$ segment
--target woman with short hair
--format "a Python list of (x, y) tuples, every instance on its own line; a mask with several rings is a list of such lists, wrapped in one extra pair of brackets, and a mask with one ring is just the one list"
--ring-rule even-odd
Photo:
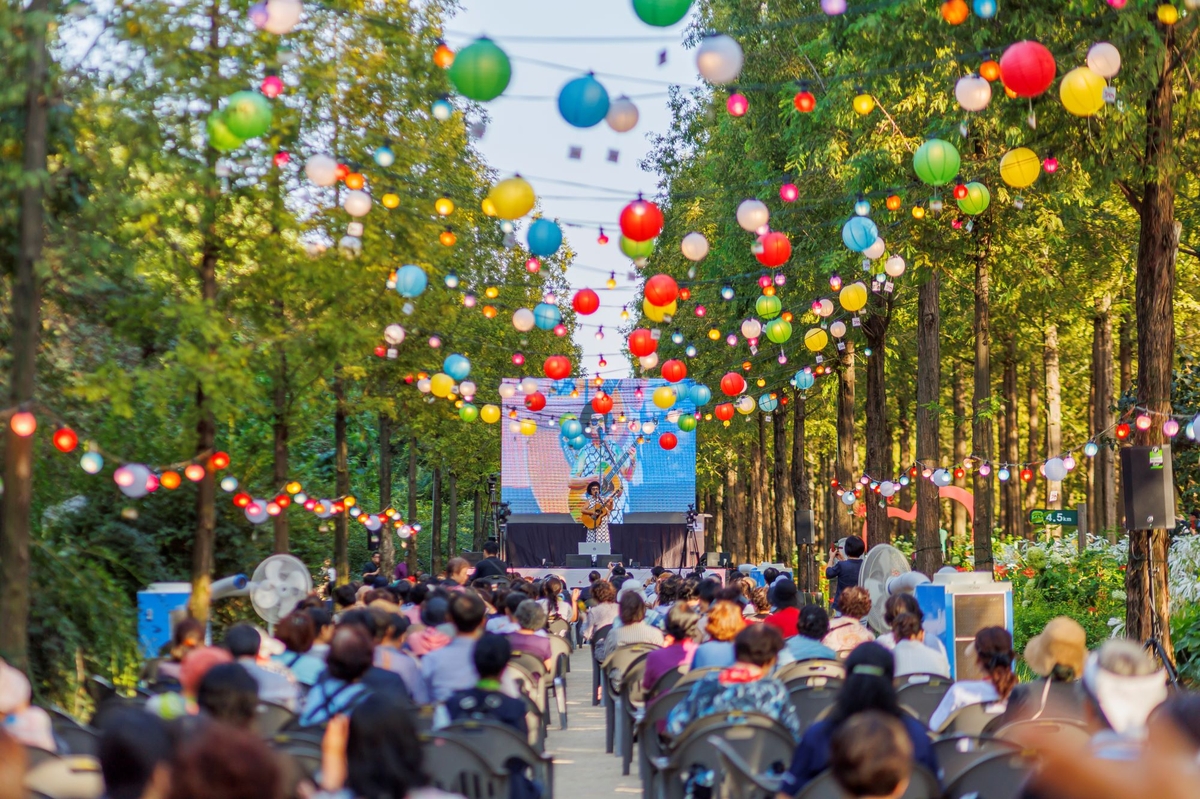
[(875, 640), (875, 635), (866, 626), (863, 620), (869, 615), (872, 605), (870, 595), (865, 588), (857, 586), (844, 589), (839, 597), (837, 608), (841, 615), (831, 621), (829, 631), (822, 642), (844, 658), (855, 648), (861, 644)]
[(660, 647), (666, 642), (662, 632), (645, 621), (646, 613), (645, 601), (638, 592), (628, 592), (621, 596), (619, 604), (619, 626), (614, 626), (606, 639), (603, 658), (608, 658), (618, 647), (638, 643), (653, 644)]
[(734, 638), (747, 626), (741, 611), (733, 602), (722, 601), (714, 604), (709, 610), (705, 627), (709, 640), (698, 647), (692, 661), (692, 669), (712, 667), (728, 668), (735, 663), (734, 646)]

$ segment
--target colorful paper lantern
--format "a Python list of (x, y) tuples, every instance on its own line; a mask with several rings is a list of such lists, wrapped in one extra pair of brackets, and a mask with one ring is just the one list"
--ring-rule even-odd
[(563, 234), (559, 224), (544, 218), (540, 218), (533, 221), (527, 232), (527, 242), (530, 253), (535, 256), (542, 257), (548, 257), (557, 252), (563, 243)]
[(610, 104), (608, 93), (602, 84), (597, 81), (592, 73), (571, 80), (563, 86), (558, 96), (558, 109), (564, 120), (574, 127), (581, 128), (590, 128), (604, 120), (608, 112)]
[(737, 209), (736, 216), (738, 224), (745, 230), (749, 232), (756, 232), (769, 222), (769, 210), (764, 203), (756, 199), (748, 199), (740, 203)]
[(990, 192), (984, 184), (977, 182), (971, 182), (966, 185), (967, 195), (957, 201), (958, 207), (964, 213), (970, 215), (977, 215), (986, 210), (990, 203)]
[(535, 325), (542, 330), (553, 330), (561, 321), (561, 312), (557, 306), (552, 304), (543, 302), (536, 305), (533, 311)]
[(736, 372), (727, 372), (722, 378), (720, 382), (720, 387), (723, 393), (728, 396), (736, 396), (742, 393), (746, 388), (746, 381), (740, 373)]
[(669, 382), (674, 383), (678, 383), (687, 377), (687, 367), (683, 362), (677, 359), (670, 359), (662, 364), (661, 371), (662, 377)]
[(956, 100), (963, 109), (969, 112), (979, 112), (986, 108), (990, 102), (992, 95), (990, 83), (983, 77), (975, 75), (969, 75), (961, 78), (957, 81), (955, 88)]
[(950, 143), (944, 140), (934, 138), (926, 141), (918, 148), (913, 158), (913, 165), (918, 178), (928, 185), (939, 186), (949, 183), (958, 175), (961, 161), (958, 150)]
[(1021, 147), (1008, 151), (1000, 160), (1000, 174), (1003, 181), (1011, 187), (1021, 189), (1032, 185), (1037, 179), (1041, 171), (1041, 162), (1035, 152), (1028, 148)]
[(649, 299), (643, 299), (642, 304), (642, 309), (645, 316), (655, 323), (663, 323), (669, 315), (672, 317), (677, 313), (677, 302), (672, 302), (664, 306), (656, 306), (650, 303)]
[(743, 116), (747, 113), (749, 104), (748, 98), (744, 95), (740, 93), (733, 93), (727, 99), (726, 104), (728, 113), (732, 116), (737, 117)]
[(473, 404), (465, 403), (459, 408), (459, 415), (461, 420), (469, 423), (475, 421), (479, 416), (479, 410)]
[(861, 282), (857, 282), (844, 286), (839, 293), (839, 302), (843, 309), (852, 313), (858, 312), (866, 305), (869, 294), (868, 290), (865, 284)]
[(456, 382), (460, 382), (469, 376), (471, 369), (471, 365), (469, 360), (461, 354), (451, 354), (443, 361), (443, 372), (451, 377)]
[(568, 357), (560, 355), (556, 355), (547, 357), (544, 362), (543, 369), (545, 376), (553, 380), (561, 380), (570, 376), (572, 369), (572, 364)]
[(809, 113), (814, 110), (816, 101), (814, 96), (809, 90), (800, 90), (794, 97), (793, 103), (795, 108), (802, 113)]
[(625, 133), (635, 128), (639, 120), (640, 115), (637, 107), (632, 100), (625, 95), (621, 96), (611, 102), (605, 120), (611, 129), (619, 133)]
[(684, 236), (681, 242), (681, 250), (684, 257), (690, 261), (698, 262), (704, 259), (707, 255), (710, 248), (708, 240), (702, 233), (696, 232), (692, 232)]
[(729, 421), (734, 416), (734, 407), (732, 403), (725, 402), (727, 403), (721, 403), (715, 406), (714, 411), (716, 418), (722, 421)]
[(760, 396), (758, 402), (759, 409), (765, 413), (772, 413), (779, 407), (779, 401), (776, 395), (768, 393)]
[(205, 122), (210, 146), (219, 152), (229, 152), (243, 145), (243, 140), (232, 132), (228, 127), (222, 113), (218, 111), (212, 111)]
[(595, 413), (603, 415), (607, 414), (613, 409), (613, 398), (604, 392), (598, 392), (591, 402), (592, 408)]
[(645, 299), (653, 305), (661, 307), (674, 302), (678, 295), (678, 287), (676, 282), (671, 276), (664, 274), (656, 274), (646, 281), (644, 293)]
[(448, 76), (458, 92), (470, 99), (483, 102), (489, 101), (499, 96), (506, 89), (511, 78), (511, 64), (506, 53), (487, 37), (481, 37), (457, 53), (452, 64), (448, 70)]
[(620, 215), (619, 220), (620, 228), (624, 236), (634, 242), (643, 242), (648, 241), (658, 236), (664, 226), (664, 218), (662, 213), (655, 203), (643, 199), (639, 198), (625, 206)]
[(965, 22), (969, 15), (969, 8), (964, 0), (947, 0), (942, 3), (940, 11), (944, 20), (951, 25), (957, 26)]
[[(810, 390), (815, 383), (815, 378), (811, 371), (807, 370), (800, 370), (794, 377), (792, 381), (793, 385), (799, 390), (804, 391)], [(808, 336), (806, 332), (806, 345)]]
[(653, 391), (652, 400), (655, 406), (664, 410), (672, 407), (676, 401), (676, 395), (675, 390), (667, 386), (660, 386)]
[(842, 238), (846, 247), (855, 252), (862, 252), (872, 245), (879, 238), (877, 225), (869, 218), (861, 216), (852, 216), (842, 227)]
[(652, 239), (640, 242), (635, 241), (623, 235), (619, 239), (619, 245), (621, 252), (631, 259), (636, 260), (647, 258), (653, 253), (655, 246), (654, 240)]
[(689, 393), (693, 403), (698, 407), (705, 405), (711, 400), (712, 394), (711, 390), (706, 386), (702, 384), (694, 384)]
[(678, 427), (681, 432), (691, 432), (695, 430), (697, 426), (697, 419), (692, 415), (683, 415), (678, 421)]
[(1095, 73), (1102, 78), (1109, 79), (1115, 76), (1119, 72), (1121, 64), (1121, 56), (1117, 48), (1109, 42), (1098, 42), (1089, 49), (1087, 56), (1087, 66)]
[(1064, 75), (1060, 83), (1060, 98), (1065, 109), (1073, 115), (1081, 117), (1092, 116), (1105, 106), (1104, 90), (1107, 86), (1105, 79), (1085, 65), (1071, 70)]
[(643, 328), (638, 328), (631, 332), (628, 339), (628, 344), (631, 354), (637, 357), (643, 357), (648, 356), (656, 351), (657, 345), (657, 341), (653, 336), (650, 330)]
[(804, 339), (804, 343), (807, 349), (813, 352), (818, 352), (824, 349), (828, 343), (828, 335), (825, 330), (818, 328), (811, 328), (805, 334)]
[(589, 288), (578, 290), (572, 301), (572, 306), (576, 312), (582, 315), (589, 315), (598, 310), (600, 303), (599, 297), (597, 293)]
[(536, 202), (536, 196), (531, 185), (518, 175), (499, 182), (491, 190), (487, 199), (491, 204), (496, 216), (505, 220), (515, 220), (529, 213), (533, 208)]
[(662, 434), (659, 438), (659, 444), (662, 449), (669, 451), (675, 449), (678, 443), (677, 435), (668, 432)]
[(778, 318), (771, 321), (766, 325), (765, 330), (767, 338), (773, 343), (778, 344), (782, 344), (789, 340), (792, 334), (792, 326), (786, 319)]
[(396, 272), (396, 290), (402, 297), (411, 298), (419, 296), (426, 289), (428, 280), (425, 271), (420, 267), (412, 264), (403, 266)]
[(485, 404), (480, 410), (480, 417), (486, 424), (493, 424), (497, 422), (501, 416), (501, 412), (499, 407), (493, 404)]
[(70, 452), (74, 450), (78, 443), (78, 438), (76, 433), (69, 427), (62, 427), (55, 431), (52, 441), (55, 448), (64, 453)]
[(545, 396), (539, 391), (535, 391), (525, 397), (524, 404), (527, 410), (535, 412), (539, 411), (545, 408), (547, 400)]
[(1031, 98), (1040, 95), (1050, 87), (1056, 74), (1056, 67), (1053, 55), (1045, 46), (1037, 42), (1025, 40), (1010, 45), (1002, 55), (1000, 61), (1001, 79), (1005, 87), (1011, 90), (1019, 97)]
[(770, 232), (758, 238), (758, 243), (762, 250), (754, 254), (757, 260), (765, 266), (772, 268), (780, 267), (787, 262), (792, 252), (792, 247), (786, 234), (779, 232)]
[(271, 104), (268, 99), (259, 92), (249, 91), (238, 91), (228, 98), (223, 114), (223, 120), (229, 131), (242, 140), (257, 138), (269, 129), (272, 118)]
[(668, 27), (682, 20), (688, 12), (692, 4), (692, 0), (633, 0), (633, 9), (638, 18), (647, 24), (658, 27)]
[(444, 398), (450, 394), (454, 386), (454, 379), (447, 374), (439, 372), (430, 377), (430, 393), (435, 397)]
[(705, 36), (697, 50), (696, 61), (697, 69), (705, 80), (714, 85), (722, 85), (736, 80), (741, 70), (744, 60), (744, 55), (741, 47), (735, 39), (723, 34)]
[(782, 303), (778, 296), (772, 295), (762, 295), (756, 300), (755, 307), (756, 312), (760, 318), (768, 320), (778, 317), (782, 310)]

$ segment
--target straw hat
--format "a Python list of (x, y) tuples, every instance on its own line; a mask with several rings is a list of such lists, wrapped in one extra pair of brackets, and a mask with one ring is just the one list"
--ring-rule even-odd
[(1032, 671), (1041, 676), (1049, 676), (1057, 664), (1071, 668), (1077, 678), (1083, 675), (1084, 662), (1088, 652), (1085, 631), (1079, 623), (1069, 617), (1061, 616), (1051, 620), (1040, 634), (1030, 639), (1024, 651), (1024, 659)]

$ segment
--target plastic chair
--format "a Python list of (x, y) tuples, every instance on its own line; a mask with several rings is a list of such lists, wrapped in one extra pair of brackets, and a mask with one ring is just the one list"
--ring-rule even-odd
[(800, 683), (789, 686), (789, 697), (804, 728), (809, 726), (824, 717), (833, 705), (839, 692), (840, 685), (835, 687), (827, 686), (810, 686)]
[(808, 678), (822, 677), (828, 680), (844, 680), (846, 675), (844, 663), (835, 660), (823, 659), (806, 659), (788, 664), (777, 670), (773, 677), (784, 683), (788, 684), (796, 680), (805, 679), (807, 684), (826, 684), (813, 681)]
[(913, 673), (894, 678), (894, 686), (898, 691), (906, 686), (919, 684), (926, 685), (948, 685), (953, 684), (954, 680), (939, 674), (921, 673)]
[(648, 702), (637, 724), (637, 737), (639, 753), (639, 775), (641, 779), (644, 799), (650, 799), (651, 780), (654, 768), (653, 763), (657, 758), (665, 756), (670, 743), (660, 732), (660, 726), (664, 724), (671, 711), (689, 695), (692, 686), (688, 686), (678, 686), (673, 690), (652, 699)]
[(633, 662), (623, 673), (620, 682), (616, 712), (618, 725), (616, 741), (618, 750), (622, 759), (622, 776), (629, 775), (632, 757), (634, 734), (637, 722), (644, 713), (648, 695), (643, 686), (648, 653)]
[(264, 737), (270, 737), (283, 729), (298, 716), (287, 708), (275, 703), (260, 701), (256, 708), (255, 726), (259, 734)]
[(566, 675), (570, 670), (570, 656), (573, 652), (570, 642), (566, 639), (555, 636), (549, 636), (552, 652), (555, 656), (554, 665), (551, 675), (551, 681), (548, 686), (549, 692), (554, 695), (556, 707), (559, 715), (560, 728), (566, 731), (568, 724), (566, 681)]
[(42, 763), (60, 758), (59, 754), (36, 746), (26, 745), (24, 747), (27, 757), (28, 769), (31, 770)]
[(998, 705), (994, 702), (987, 702), (968, 705), (961, 708), (949, 717), (939, 730), (934, 730), (941, 736), (965, 734), (972, 735), (979, 735), (983, 734), (989, 723), (998, 719), (1002, 714), (1004, 709), (1003, 704)]
[(565, 640), (570, 630), (570, 623), (561, 617), (555, 617), (549, 621), (546, 629), (551, 636), (563, 638)]
[(648, 697), (653, 697), (667, 693), (675, 687), (685, 675), (677, 668), (673, 668), (661, 675), (647, 693)]
[(721, 667), (704, 667), (697, 669), (692, 669), (685, 673), (674, 687), (677, 689), (685, 687), (690, 688), (696, 682), (701, 680), (709, 674), (721, 672)]
[(1042, 718), (1035, 720), (1023, 720), (1000, 726), (993, 732), (989, 729), (989, 733), (1002, 740), (1014, 742), (1014, 745), (1019, 745), (1021, 736), (1028, 731), (1035, 731), (1054, 734), (1058, 738), (1068, 738), (1070, 743), (1086, 744), (1090, 737), (1082, 722), (1075, 720)]
[(65, 754), (78, 755), (99, 756), (99, 734), (93, 729), (76, 724), (72, 725), (62, 724), (55, 720), (53, 728), (54, 736), (60, 743)]
[(928, 726), (930, 719), (949, 690), (953, 682), (940, 677), (928, 682), (909, 682), (899, 688), (897, 692), (897, 700), (899, 704), (907, 709), (917, 718)]
[[(600, 666), (604, 644), (611, 629), (611, 624), (595, 630), (589, 644), (591, 649), (591, 658), (593, 669), (592, 703), (595, 707), (600, 704), (601, 676), (602, 672)], [(598, 652), (597, 648), (598, 641), (600, 648)]]
[(942, 784), (949, 784), (980, 760), (997, 752), (1016, 752), (1021, 750), (1013, 743), (989, 736), (958, 735), (939, 739), (933, 742), (933, 747), (941, 772)]
[(473, 746), (455, 736), (440, 736), (434, 735), (422, 741), (422, 757), (424, 770), (433, 785), (441, 790), (462, 795), (470, 799), (508, 799), (510, 776), (506, 769), (493, 769), (488, 759)]
[(969, 767), (949, 784), (943, 795), (944, 799), (964, 799), (969, 796), (978, 799), (1018, 799), (1023, 795), (1025, 786), (1033, 772), (1033, 761), (1020, 752), (1001, 751), (987, 754)]
[(729, 799), (772, 799), (779, 791), (783, 777), (773, 772), (757, 773), (729, 742), (714, 734), (707, 739), (717, 752), (723, 773), (726, 777), (724, 785), (728, 790)]
[(494, 721), (456, 721), (437, 732), (438, 737), (455, 737), (475, 748), (479, 755), (488, 761), (494, 771), (508, 770), (511, 775), (513, 761), (519, 761), (522, 771), (527, 767), (546, 787), (546, 796), (553, 796), (554, 790), (553, 756), (535, 750), (516, 730)]
[(732, 774), (720, 773), (720, 756), (711, 741), (713, 737), (722, 739), (738, 754), (752, 772), (785, 771), (790, 763), (796, 744), (790, 732), (777, 721), (761, 714), (729, 715), (720, 714), (710, 717), (717, 723), (705, 724), (706, 719), (697, 719), (671, 748), (659, 771), (659, 795), (671, 799), (684, 799), (687, 778), (695, 768), (719, 771), (713, 782), (715, 796), (729, 796), (729, 790), (724, 786), (735, 780)]
[(322, 753), (321, 742), (286, 736), (281, 736), (285, 739), (281, 742), (277, 737), (272, 743), (272, 748), (294, 761), (302, 773), (310, 779), (315, 779), (321, 768)]
[(605, 709), (606, 735), (606, 753), (614, 753), (614, 742), (617, 724), (616, 703), (624, 673), (636, 663), (643, 661), (649, 652), (659, 648), (652, 644), (633, 644), (620, 647), (610, 654), (601, 665), (602, 676), (601, 680), (602, 696)]
[[(937, 779), (925, 768), (919, 764), (914, 765), (908, 786), (900, 799), (939, 799), (942, 795)], [(826, 770), (815, 778), (797, 795), (796, 799), (845, 799), (849, 796), (834, 779), (831, 772)]]

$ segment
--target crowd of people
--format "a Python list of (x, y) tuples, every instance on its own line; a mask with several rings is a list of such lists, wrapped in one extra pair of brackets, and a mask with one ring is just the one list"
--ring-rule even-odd
[[(900, 796), (917, 770), (940, 775), (930, 736), (950, 727), (962, 709), (984, 705), (1000, 725), (1028, 719), (1063, 719), (1083, 725), (1091, 735), (1087, 751), (1069, 751), (1060, 740), (1032, 740), (1048, 761), (1072, 763), (1037, 784), (1059, 795), (1110, 796), (1093, 778), (1063, 781), (1081, 762), (1122, 763), (1155, 768), (1163, 799), (1180, 796), (1160, 770), (1170, 757), (1177, 773), (1194, 775), (1200, 746), (1200, 702), (1192, 694), (1169, 694), (1165, 675), (1139, 645), (1116, 639), (1089, 653), (1083, 628), (1068, 618), (1055, 619), (1024, 648), (1024, 662), (1039, 679), (1019, 685), (1012, 637), (1003, 627), (983, 628), (958, 662), (976, 677), (952, 683), (926, 724), (903, 708), (895, 680), (912, 675), (950, 678), (949, 658), (939, 637), (926, 634), (921, 608), (910, 594), (889, 596), (883, 614), (890, 631), (878, 637), (864, 622), (872, 607), (868, 592), (841, 579), (854, 570), (848, 556), (828, 566), (836, 598), (832, 614), (820, 604), (805, 604), (790, 576), (773, 569), (731, 572), (726, 580), (654, 568), (643, 582), (617, 564), (607, 574), (591, 573), (588, 586), (570, 591), (558, 576), (535, 580), (488, 568), (478, 577), (464, 559), (453, 558), (442, 575), (381, 581), (374, 561), (363, 569), (369, 580), (333, 588), (328, 599), (315, 595), (303, 601), (276, 626), (273, 636), (247, 622), (227, 627), (217, 644), (206, 643), (206, 626), (188, 618), (176, 624), (170, 646), (143, 673), (148, 702), (99, 710), (91, 722), (100, 732), (99, 760), (107, 796), (113, 799), (248, 799), (327, 796), (348, 799), (437, 799), (422, 769), (417, 708), (433, 708), (432, 729), (468, 719), (493, 721), (531, 738), (527, 703), (509, 665), (514, 657), (533, 657), (554, 673), (553, 635), (582, 635), (599, 661), (628, 645), (649, 645), (642, 685), (651, 697), (668, 676), (704, 669), (666, 718), (662, 734), (677, 737), (706, 716), (738, 711), (763, 713), (777, 719), (796, 741), (795, 752), (781, 778), (780, 799), (794, 796), (827, 770), (853, 796)], [(17, 770), (29, 753), (59, 749), (49, 714), (32, 703), (29, 681), (16, 669), (0, 664), (0, 761)], [(779, 673), (794, 662), (840, 660), (846, 676), (826, 717), (807, 724), (799, 718)], [(306, 775), (256, 732), (263, 706), (288, 710), (293, 729), (323, 730), (320, 771)], [(537, 797), (542, 786), (522, 775), (519, 796)], [(851, 538), (846, 554), (862, 555)]]

